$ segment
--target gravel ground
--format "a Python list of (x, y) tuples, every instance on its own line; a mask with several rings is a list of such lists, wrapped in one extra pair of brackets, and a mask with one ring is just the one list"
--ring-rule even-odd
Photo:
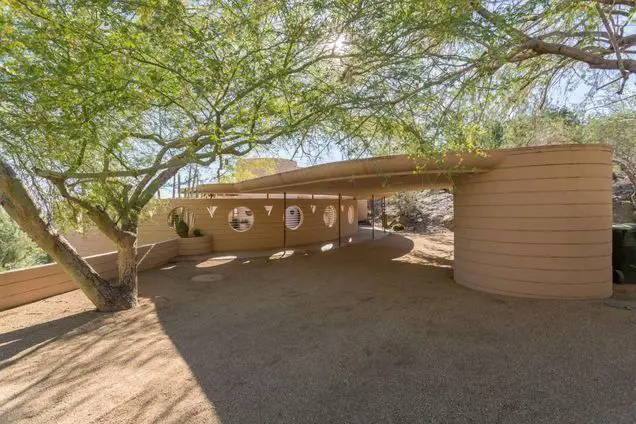
[[(141, 274), (141, 306), (135, 310), (108, 315), (96, 313), (78, 291), (0, 313), (0, 423), (139, 423), (143, 422), (298, 423), (636, 423), (636, 312), (607, 306), (604, 301), (552, 301), (507, 298), (475, 292), (454, 284), (451, 278), (452, 236), (447, 233), (430, 236), (392, 235), (378, 241), (327, 252), (295, 255), (281, 260), (254, 258), (229, 261), (181, 262)], [(214, 274), (197, 284), (189, 279), (198, 274)]]

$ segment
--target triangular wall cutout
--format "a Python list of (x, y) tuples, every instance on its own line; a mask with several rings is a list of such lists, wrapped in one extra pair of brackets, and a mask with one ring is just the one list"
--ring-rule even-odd
[(211, 218), (214, 218), (215, 211), (217, 210), (217, 206), (208, 206), (207, 209), (209, 213)]
[(344, 205), (341, 205), (341, 212), (344, 212), (344, 207), (345, 209)]
[(273, 209), (273, 205), (265, 205), (264, 207), (266, 211), (268, 216), (270, 216)]
[(316, 205), (310, 205), (310, 206), (312, 213), (315, 213), (316, 209)]

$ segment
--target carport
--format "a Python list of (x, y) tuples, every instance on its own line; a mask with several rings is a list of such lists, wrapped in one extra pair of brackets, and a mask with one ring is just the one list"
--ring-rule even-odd
[(452, 188), (454, 193), (455, 232), (454, 245), (454, 278), (457, 283), (477, 290), (515, 296), (554, 298), (603, 298), (611, 295), (612, 151), (608, 145), (559, 145), (461, 153), (444, 153), (431, 158), (417, 158), (401, 155), (338, 162), (298, 169), (230, 184), (208, 184), (198, 186), (198, 192), (211, 195), (276, 194), (300, 193), (304, 194), (348, 196), (360, 199), (389, 195), (399, 191), (419, 190), (433, 188)]

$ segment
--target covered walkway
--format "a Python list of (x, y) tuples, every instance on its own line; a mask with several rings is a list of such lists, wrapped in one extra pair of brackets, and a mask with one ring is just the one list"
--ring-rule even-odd
[(298, 169), (231, 184), (201, 185), (198, 191), (209, 194), (292, 193), (353, 196), (359, 200), (401, 191), (446, 187), (454, 190), (455, 248), (454, 277), (459, 284), (481, 291), (516, 296), (552, 298), (602, 298), (611, 296), (612, 152), (610, 147), (601, 145), (556, 145), (536, 147), (463, 153), (451, 153), (424, 159), (405, 156), (391, 156), (339, 162)]

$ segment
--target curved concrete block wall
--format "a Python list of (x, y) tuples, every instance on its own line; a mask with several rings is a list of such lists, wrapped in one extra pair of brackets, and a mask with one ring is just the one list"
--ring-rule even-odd
[(458, 179), (455, 183), (455, 246), (454, 277), (456, 282), (467, 287), (487, 292), (518, 296), (558, 298), (604, 298), (612, 294), (611, 274), (612, 176), (612, 153), (610, 147), (581, 145), (577, 146), (548, 146), (540, 148), (512, 150), (492, 171)]
[[(175, 231), (168, 226), (168, 214), (173, 208), (181, 206), (186, 208), (195, 215), (193, 228), (197, 228), (212, 238), (210, 250), (216, 252), (224, 252), (278, 248), (283, 246), (283, 217), (284, 203), (282, 199), (248, 198), (224, 199), (173, 199), (166, 201), (164, 207), (151, 218), (141, 223), (139, 227), (139, 244), (154, 243), (177, 238)], [(342, 237), (353, 235), (358, 231), (357, 208), (357, 201), (353, 199), (341, 199), (341, 210), (330, 228), (323, 222), (323, 214), (328, 205), (337, 211), (338, 199), (288, 199), (286, 205), (299, 207), (303, 214), (302, 224), (295, 230), (287, 229), (285, 242), (287, 247), (300, 246), (338, 239), (338, 220), (340, 220), (340, 228)], [(74, 233), (65, 236), (81, 255), (92, 255), (116, 250), (115, 244), (94, 228), (85, 235)], [(250, 231), (238, 232), (231, 229), (228, 216), (231, 210), (240, 206), (249, 208), (253, 212), (254, 223)]]

